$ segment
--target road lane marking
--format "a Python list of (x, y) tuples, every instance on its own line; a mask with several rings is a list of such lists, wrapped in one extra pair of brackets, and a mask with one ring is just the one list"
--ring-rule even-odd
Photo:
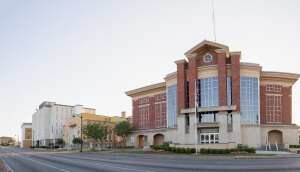
[(4, 159), (0, 157), (0, 158), (8, 170), (8, 172), (14, 172), (8, 165), (4, 160)]
[(263, 168), (280, 167), (300, 167), (300, 165), (284, 165), (266, 166), (213, 166), (197, 165), (193, 165), (175, 164), (164, 164), (158, 163), (140, 162), (133, 161), (115, 160), (108, 159), (94, 158), (88, 157), (76, 156), (62, 155), (60, 156), (69, 157), (80, 158), (96, 160), (100, 160), (110, 162), (114, 161), (115, 162), (131, 163), (136, 164), (142, 164), (153, 165), (170, 166), (187, 167), (193, 167), (216, 168)]
[[(93, 163), (83, 162), (79, 161), (69, 160), (62, 158), (53, 157), (53, 158), (58, 159), (60, 159), (64, 161), (69, 161), (74, 162), (92, 165), (99, 166), (114, 168), (125, 170), (135, 171), (148, 172), (153, 172), (155, 171), (151, 171), (136, 169), (131, 168), (119, 167), (107, 165), (102, 165)], [(44, 155), (40, 155), (38, 156), (42, 156)]]
[(39, 162), (28, 158), (26, 158), (22, 156), (19, 156), (22, 158), (35, 162), (39, 164), (41, 164), (55, 169), (66, 172), (70, 172), (69, 171), (58, 168), (50, 165)]

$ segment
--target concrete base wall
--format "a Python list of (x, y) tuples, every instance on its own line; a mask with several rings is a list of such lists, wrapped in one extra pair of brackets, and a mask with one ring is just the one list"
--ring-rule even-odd
[[(233, 114), (233, 130), (229, 132), (227, 130), (227, 125), (223, 125), (221, 121), (227, 121), (226, 115), (220, 115), (219, 130), (219, 143), (213, 144), (200, 144), (199, 141), (200, 133), (199, 131), (201, 127), (197, 129), (198, 133), (198, 149), (205, 148), (214, 148), (223, 149), (232, 148), (240, 144), (248, 145), (250, 147), (258, 148), (266, 145), (266, 139), (269, 132), (274, 130), (282, 132), (282, 145), (299, 145), (299, 127), (292, 125), (263, 125), (241, 124), (237, 122), (240, 120), (240, 114)], [(165, 137), (163, 141), (160, 138), (160, 143), (162, 142), (169, 141), (177, 147), (191, 147), (195, 148), (195, 135), (194, 120), (195, 118), (191, 116), (190, 119), (190, 129), (189, 133), (186, 133), (184, 124), (182, 128), (181, 126), (185, 123), (184, 118), (178, 118), (179, 124), (178, 128), (171, 128), (158, 130), (138, 131), (131, 133), (127, 138), (127, 146), (131, 146), (132, 144), (137, 148), (137, 142), (138, 136), (145, 136), (144, 144), (149, 146), (155, 144), (154, 139), (155, 135), (161, 134)], [(131, 142), (131, 137), (134, 137), (134, 143)], [(280, 143), (279, 139), (276, 143)]]

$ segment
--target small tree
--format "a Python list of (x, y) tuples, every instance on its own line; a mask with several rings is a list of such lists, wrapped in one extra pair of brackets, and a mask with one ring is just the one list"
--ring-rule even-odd
[(76, 147), (78, 143), (79, 144), (83, 143), (83, 140), (80, 138), (74, 138), (72, 141), (72, 143), (76, 145)]
[(57, 143), (60, 147), (61, 148), (64, 143), (63, 139), (59, 139), (56, 141), (56, 145)]
[(9, 138), (8, 143), (12, 143), (16, 141), (15, 140), (14, 138)]
[(116, 134), (117, 135), (122, 137), (123, 141), (123, 149), (126, 144), (126, 137), (132, 132), (133, 128), (130, 122), (130, 119), (125, 120), (127, 121), (121, 121), (120, 123), (116, 124), (114, 129), (113, 129)]
[(93, 139), (92, 150), (94, 150), (94, 145), (96, 141), (100, 140), (101, 143), (105, 137), (111, 132), (109, 129), (109, 127), (105, 125), (107, 123), (105, 122), (95, 123), (91, 124), (89, 121), (88, 124), (84, 125), (83, 125), (82, 129), (82, 133), (89, 139)]

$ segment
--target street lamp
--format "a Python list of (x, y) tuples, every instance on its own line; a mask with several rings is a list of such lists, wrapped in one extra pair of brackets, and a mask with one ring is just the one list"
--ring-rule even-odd
[[(19, 134), (18, 136), (18, 149), (19, 147)], [(15, 136), (17, 136), (16, 134)]]
[[(82, 137), (82, 113), (80, 116), (78, 115), (81, 119), (80, 133), (81, 135), (80, 137), (82, 141), (81, 143), (81, 147), (80, 152), (82, 152), (83, 141)], [(75, 117), (75, 115), (72, 116)], [(75, 130), (76, 130), (76, 129), (75, 128)]]

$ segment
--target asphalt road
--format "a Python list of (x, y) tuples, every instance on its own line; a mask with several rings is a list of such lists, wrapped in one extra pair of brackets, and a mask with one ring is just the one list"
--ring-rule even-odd
[(76, 152), (53, 152), (36, 150), (12, 148), (0, 148), (0, 157), (7, 165), (11, 171), (18, 172), (32, 172), (39, 171), (44, 172), (62, 171), (66, 172), (99, 171), (104, 172), (109, 171), (120, 171), (125, 172), (129, 171), (144, 172), (158, 172), (201, 171), (300, 171), (300, 158), (265, 159), (230, 159), (226, 158), (222, 159), (189, 159), (178, 156), (178, 158), (146, 157), (148, 156), (141, 157), (129, 156), (106, 155), (94, 153), (93, 154)]

